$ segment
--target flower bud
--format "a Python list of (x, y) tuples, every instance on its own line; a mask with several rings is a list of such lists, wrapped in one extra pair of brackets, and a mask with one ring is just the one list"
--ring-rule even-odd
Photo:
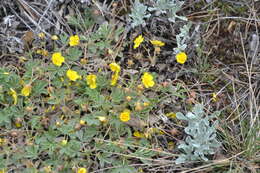
[(126, 96), (126, 99), (129, 103), (132, 99), (132, 97), (130, 96)]
[(136, 111), (140, 111), (143, 110), (143, 107), (142, 107), (140, 102), (137, 102), (135, 108)]

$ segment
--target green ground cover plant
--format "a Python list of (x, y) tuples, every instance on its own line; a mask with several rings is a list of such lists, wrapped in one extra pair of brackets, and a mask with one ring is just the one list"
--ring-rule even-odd
[[(0, 25), (0, 73), (0, 173), (62, 173), (73, 172), (77, 173), (98, 172), (118, 173), (169, 172), (259, 172), (259, 132), (260, 128), (259, 117), (259, 41), (257, 36), (259, 19), (256, 17), (260, 10), (255, 2), (207, 1), (152, 0), (116, 1), (40, 1), (36, 3), (23, 0), (0, 2)], [(30, 28), (13, 36), (13, 29)], [(15, 17), (5, 18), (6, 13), (12, 13)], [(24, 23), (18, 26), (15, 16)], [(28, 19), (24, 17), (20, 11), (24, 11)], [(15, 9), (13, 5), (19, 5), (19, 10)], [(249, 11), (251, 16), (246, 16)]]

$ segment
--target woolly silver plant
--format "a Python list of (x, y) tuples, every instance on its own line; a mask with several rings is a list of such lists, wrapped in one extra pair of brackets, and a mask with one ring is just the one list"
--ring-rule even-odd
[(138, 1), (140, 0), (135, 0), (135, 2), (132, 9), (131, 14), (129, 15), (131, 18), (131, 27), (133, 28), (140, 25), (146, 25), (145, 19), (150, 17), (151, 15), (152, 14), (147, 14), (147, 9), (148, 7), (143, 4)]
[(203, 106), (204, 105), (198, 104), (192, 109), (192, 112), (189, 112), (185, 115), (179, 112), (176, 115), (179, 120), (185, 120), (188, 122), (188, 126), (184, 130), (187, 135), (185, 142), (181, 143), (177, 148), (184, 152), (175, 160), (176, 164), (184, 163), (188, 161), (192, 161), (199, 160), (208, 161), (208, 160), (207, 156), (215, 153), (216, 149), (221, 146), (221, 143), (217, 141), (216, 136), (216, 125), (217, 121), (213, 124), (211, 125), (209, 121), (212, 118), (217, 116), (221, 112), (216, 112), (209, 116), (204, 117), (204, 113)]
[(185, 25), (181, 28), (180, 29), (180, 33), (177, 35), (176, 36), (177, 47), (173, 49), (175, 54), (178, 54), (180, 52), (186, 51), (185, 50), (187, 46), (187, 44), (186, 44), (189, 39), (190, 39), (189, 32), (191, 25), (191, 23), (187, 23), (189, 24)]
[(167, 14), (168, 18), (169, 21), (174, 23), (176, 19), (177, 18), (187, 21), (187, 18), (183, 16), (178, 16), (176, 13), (181, 10), (182, 5), (183, 7), (184, 1), (174, 0), (154, 0), (154, 4), (153, 7), (149, 7), (148, 10), (151, 11), (156, 11), (157, 13), (157, 15), (163, 14)]

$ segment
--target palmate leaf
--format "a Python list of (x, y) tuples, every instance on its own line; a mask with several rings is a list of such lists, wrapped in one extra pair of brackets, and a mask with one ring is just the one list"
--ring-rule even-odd
[(40, 80), (36, 80), (34, 83), (32, 90), (33, 91), (32, 95), (34, 96), (38, 96), (42, 94), (47, 94), (47, 89), (45, 88), (48, 84), (47, 82)]
[(65, 58), (66, 59), (70, 60), (71, 61), (75, 61), (79, 60), (80, 56), (81, 58), (82, 53), (83, 52), (79, 49), (75, 47), (71, 47), (70, 49), (69, 47), (68, 54)]
[(111, 92), (112, 101), (115, 103), (120, 103), (120, 100), (121, 102), (124, 98), (124, 93), (122, 89), (115, 87), (117, 88), (113, 87), (115, 88), (112, 88), (112, 94)]

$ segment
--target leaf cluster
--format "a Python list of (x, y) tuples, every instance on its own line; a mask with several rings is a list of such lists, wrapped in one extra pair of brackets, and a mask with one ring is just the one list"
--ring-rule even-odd
[(181, 20), (187, 21), (187, 18), (183, 16), (179, 16), (178, 17), (177, 12), (180, 11), (184, 3), (184, 1), (174, 0), (154, 0), (154, 1), (151, 7), (149, 7), (139, 2), (139, 0), (135, 0), (135, 2), (132, 8), (132, 11), (130, 15), (129, 15), (131, 18), (131, 25), (133, 29), (135, 27), (141, 25), (145, 26), (144, 25), (146, 24), (145, 19), (150, 18), (151, 14), (148, 12), (152, 12), (155, 11), (156, 13), (156, 15), (165, 14), (166, 14), (169, 21), (173, 23), (175, 23), (176, 19), (177, 18)]
[(175, 54), (178, 54), (180, 52), (184, 52), (187, 47), (187, 44), (186, 44), (189, 39), (190, 39), (189, 32), (191, 25), (191, 23), (187, 23), (189, 24), (185, 25), (181, 28), (180, 29), (180, 33), (176, 35), (176, 37), (177, 47), (173, 49)]
[(185, 115), (179, 112), (176, 115), (178, 119), (187, 121), (188, 122), (188, 126), (184, 130), (187, 135), (185, 142), (184, 142), (177, 147), (182, 150), (184, 153), (180, 155), (178, 159), (176, 161), (177, 164), (184, 163), (188, 161), (202, 160), (206, 161), (208, 160), (207, 155), (214, 154), (216, 150), (220, 145), (216, 138), (216, 131), (215, 127), (216, 125), (216, 121), (215, 123), (211, 125), (209, 121), (211, 119), (220, 113), (218, 112), (213, 113), (213, 115), (206, 117), (204, 117), (204, 113), (203, 106), (204, 105), (198, 104), (192, 109), (192, 112), (189, 112)]

